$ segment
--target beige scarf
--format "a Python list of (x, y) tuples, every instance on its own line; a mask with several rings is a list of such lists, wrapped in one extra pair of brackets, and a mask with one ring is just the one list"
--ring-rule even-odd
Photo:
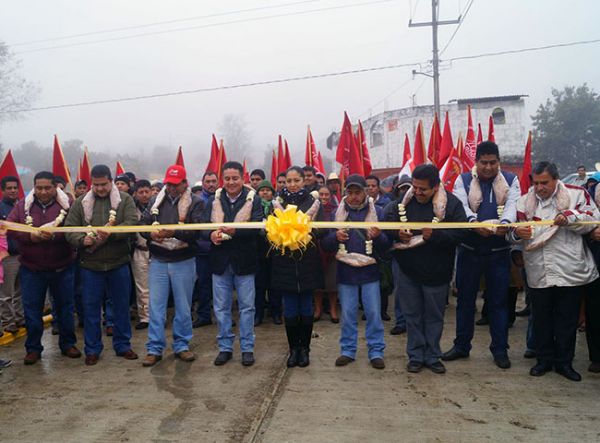
[[(543, 231), (538, 235), (534, 236), (527, 244), (524, 251), (533, 251), (542, 247), (551, 240), (552, 237), (558, 232), (559, 226), (553, 225), (553, 226), (538, 228)], [(567, 189), (561, 181), (558, 181), (556, 191), (554, 197), (556, 201), (556, 207), (559, 212), (562, 212), (570, 208), (570, 197)], [(533, 188), (531, 188), (526, 195), (524, 205), (526, 220), (530, 221), (534, 219), (535, 214), (539, 201)]]
[[(438, 191), (434, 195), (432, 201), (434, 215), (438, 222), (445, 220), (447, 202), (448, 198), (444, 186), (440, 184)], [(408, 243), (398, 242), (393, 244), (393, 249), (404, 250), (409, 249), (423, 245), (425, 242), (422, 235), (414, 235)], [(411, 187), (406, 193), (402, 201), (402, 205), (407, 206), (414, 196), (414, 189)]]
[[(90, 190), (85, 195), (82, 200), (82, 204), (84, 215), (84, 219), (87, 225), (91, 224), (95, 202), (96, 197), (92, 190)], [(116, 211), (117, 208), (121, 202), (120, 192), (113, 182), (109, 196), (111, 209)]]
[[(56, 202), (60, 205), (62, 209), (56, 219), (41, 226), (42, 228), (51, 227), (57, 227), (61, 225), (65, 218), (66, 214), (70, 207), (69, 199), (68, 195), (64, 191), (57, 187)], [(29, 224), (28, 220), (30, 217), (30, 213), (31, 207), (34, 201), (34, 192), (33, 190), (28, 193), (25, 199), (24, 204), (24, 209), (26, 217), (26, 223)]]
[[(182, 195), (181, 195), (177, 204), (178, 208), (178, 219), (180, 224), (185, 223), (186, 217), (192, 202), (192, 195), (190, 190), (188, 187)], [(160, 242), (151, 241), (159, 247), (169, 250), (183, 249), (189, 247), (188, 243), (172, 237), (164, 239)], [(151, 208), (151, 214), (158, 214), (161, 206), (166, 195), (166, 187), (163, 187), (157, 196), (154, 203)]]
[[(353, 267), (362, 267), (372, 265), (378, 262), (371, 256), (355, 252), (337, 251), (336, 256), (337, 260)], [(347, 197), (343, 197), (336, 211), (335, 218), (336, 222), (343, 222), (347, 221), (349, 215), (345, 203)], [(378, 222), (378, 220), (373, 198), (368, 196), (367, 200), (368, 210), (364, 222)]]
[[(472, 173), (472, 179), (468, 195), (468, 201), (470, 209), (476, 214), (483, 200), (483, 196), (479, 179), (476, 173), (476, 168), (473, 168)], [(504, 206), (507, 200), (510, 188), (503, 174), (499, 171), (492, 183), (492, 188), (495, 195), (497, 206)]]
[[(234, 223), (247, 222), (251, 220), (253, 203), (256, 193), (252, 188), (247, 195), (244, 204), (237, 213), (234, 218)], [(212, 205), (211, 218), (211, 222), (218, 224), (224, 223), (225, 217), (221, 201), (222, 187), (216, 190)]]

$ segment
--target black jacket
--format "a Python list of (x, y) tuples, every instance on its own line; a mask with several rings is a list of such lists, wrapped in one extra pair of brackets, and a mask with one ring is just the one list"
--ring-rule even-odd
[[(435, 286), (450, 283), (454, 266), (456, 248), (468, 234), (468, 230), (458, 229), (434, 229), (431, 238), (422, 245), (414, 248), (403, 250), (394, 250), (393, 254), (403, 273), (416, 282), (422, 284), (430, 286)], [(414, 197), (406, 207), (408, 222), (431, 222), (434, 216), (432, 201), (421, 205)], [(448, 192), (448, 199), (445, 218), (442, 222), (466, 222), (467, 218), (462, 204), (458, 198)], [(398, 204), (402, 201), (402, 195), (400, 199), (391, 203), (386, 208), (385, 221), (399, 222)], [(398, 231), (390, 231), (393, 241), (399, 241)], [(412, 234), (420, 234), (415, 230)]]
[[(317, 239), (323, 233), (313, 229), (311, 233), (313, 239), (305, 251), (287, 251), (283, 256), (280, 251), (272, 250), (272, 260), (271, 289), (274, 290), (295, 293), (299, 293), (323, 288), (324, 284), (322, 267), (318, 250), (316, 243)], [(314, 202), (314, 198), (307, 192), (304, 199), (297, 204), (299, 210), (304, 212), (308, 211)], [(321, 207), (315, 220), (323, 221), (323, 213)], [(287, 207), (288, 203), (284, 201), (282, 206)]]
[[(171, 250), (160, 246), (160, 244), (151, 240), (150, 232), (140, 233), (144, 238), (148, 240), (148, 245), (151, 256), (166, 262), (176, 262), (186, 260), (196, 256), (198, 253), (198, 248), (197, 241), (200, 235), (200, 231), (196, 231), (176, 230), (173, 237), (179, 240), (188, 243), (188, 247), (184, 248)], [(166, 194), (159, 208), (159, 214), (155, 216), (151, 214), (152, 207), (155, 203), (156, 197), (152, 197), (143, 214), (140, 221), (140, 225), (151, 225), (154, 221), (158, 221), (162, 225), (179, 223), (178, 198), (174, 203)], [(202, 215), (204, 208), (204, 202), (198, 197), (192, 194), (192, 202), (186, 216), (185, 223), (201, 223)]]
[[(211, 244), (209, 259), (212, 274), (222, 275), (230, 264), (235, 275), (247, 275), (256, 273), (257, 267), (257, 239), (258, 229), (237, 229), (231, 240), (224, 241), (219, 245)], [(224, 222), (233, 222), (236, 215), (245, 203), (249, 190), (244, 186), (242, 193), (234, 203), (230, 202), (224, 189), (220, 197), (225, 217)], [(263, 212), (259, 197), (255, 196), (252, 208), (251, 221), (258, 222), (263, 220)], [(214, 196), (208, 200), (202, 218), (204, 223), (210, 223)], [(203, 231), (201, 237), (210, 241), (210, 234), (214, 231)]]

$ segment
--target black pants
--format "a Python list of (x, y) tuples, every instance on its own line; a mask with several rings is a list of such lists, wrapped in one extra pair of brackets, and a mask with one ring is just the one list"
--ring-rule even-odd
[(586, 324), (586, 337), (588, 346), (590, 362), (600, 363), (600, 279), (597, 280), (585, 288), (585, 302)]
[(552, 287), (540, 289), (531, 288), (532, 302), (532, 308), (535, 313), (533, 323), (534, 332), (536, 343), (536, 351), (538, 362), (558, 365), (571, 364), (574, 356), (579, 313), (582, 295), (582, 287)]

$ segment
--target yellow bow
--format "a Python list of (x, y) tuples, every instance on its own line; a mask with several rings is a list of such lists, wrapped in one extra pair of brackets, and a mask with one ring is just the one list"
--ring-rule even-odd
[(267, 237), (271, 244), (284, 255), (286, 248), (292, 251), (306, 249), (312, 238), (310, 234), (311, 229), (309, 216), (301, 211), (298, 211), (296, 206), (289, 204), (283, 212), (280, 208), (275, 210), (275, 215), (270, 215), (266, 222), (265, 228), (267, 233)]

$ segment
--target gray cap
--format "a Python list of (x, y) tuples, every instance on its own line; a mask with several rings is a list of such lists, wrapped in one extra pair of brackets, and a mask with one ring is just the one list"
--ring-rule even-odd
[(352, 174), (347, 177), (345, 181), (345, 189), (346, 189), (350, 186), (357, 186), (361, 188), (362, 189), (366, 189), (367, 185), (366, 181), (364, 177), (358, 174)]

